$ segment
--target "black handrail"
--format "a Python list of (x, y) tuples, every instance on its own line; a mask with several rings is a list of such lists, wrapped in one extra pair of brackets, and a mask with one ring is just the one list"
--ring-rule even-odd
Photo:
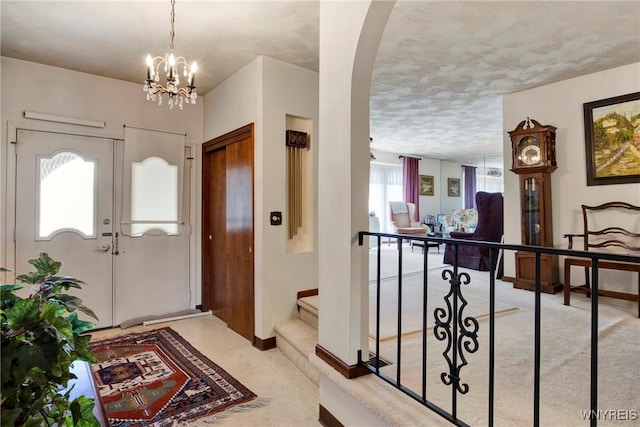
[[(375, 360), (373, 366), (363, 359), (360, 351), (358, 357), (362, 366), (457, 426), (468, 426), (458, 418), (458, 395), (468, 392), (468, 384), (461, 383), (460, 370), (467, 364), (464, 350), (470, 354), (478, 350), (477, 334), (478, 324), (477, 319), (461, 316), (467, 303), (461, 291), (461, 286), (469, 282), (469, 274), (458, 272), (458, 246), (475, 246), (489, 249), (490, 264), (489, 309), (488, 425), (492, 426), (494, 422), (495, 374), (495, 282), (496, 256), (499, 251), (522, 251), (534, 254), (534, 365), (533, 426), (538, 427), (540, 423), (541, 319), (541, 255), (545, 254), (589, 258), (592, 266), (591, 281), (591, 344), (590, 377), (590, 426), (597, 426), (598, 320), (598, 260), (605, 260), (640, 264), (640, 257), (620, 254), (488, 242), (429, 236), (424, 237), (359, 231), (359, 245), (363, 245), (365, 236), (377, 237), (376, 308), (376, 321)], [(451, 244), (454, 250), (454, 262), (450, 270), (444, 270), (442, 274), (443, 279), (449, 278), (451, 289), (445, 299), (448, 310), (437, 308), (434, 314), (436, 318), (434, 333), (439, 341), (447, 340), (447, 348), (443, 354), (449, 365), (449, 373), (442, 373), (441, 378), (444, 383), (451, 386), (451, 412), (447, 411), (426, 399), (427, 387), (427, 299), (428, 275), (423, 273), (422, 368), (421, 394), (419, 394), (403, 385), (401, 380), (402, 294), (402, 242), (407, 240)], [(398, 264), (397, 368), (395, 380), (380, 372), (380, 285), (381, 241), (383, 237), (396, 240), (398, 245)], [(427, 249), (423, 256), (424, 273), (428, 270)]]

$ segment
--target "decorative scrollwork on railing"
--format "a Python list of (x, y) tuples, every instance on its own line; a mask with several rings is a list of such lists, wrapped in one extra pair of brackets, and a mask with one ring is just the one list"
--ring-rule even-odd
[(439, 341), (447, 341), (446, 349), (442, 353), (449, 367), (449, 372), (443, 372), (440, 377), (444, 385), (454, 385), (461, 394), (466, 394), (469, 390), (468, 383), (461, 383), (460, 372), (462, 368), (468, 364), (463, 350), (469, 353), (474, 353), (479, 349), (477, 334), (480, 325), (477, 320), (471, 316), (463, 317), (463, 312), (468, 303), (461, 293), (462, 285), (470, 284), (470, 277), (468, 273), (459, 273), (456, 277), (452, 270), (442, 270), (442, 280), (449, 280), (450, 286), (449, 293), (443, 297), (447, 308), (436, 308), (434, 312), (435, 321), (434, 334)]

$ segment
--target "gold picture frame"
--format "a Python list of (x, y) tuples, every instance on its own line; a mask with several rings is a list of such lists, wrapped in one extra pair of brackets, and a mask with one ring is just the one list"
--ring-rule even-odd
[(462, 181), (458, 178), (447, 178), (447, 182), (448, 196), (451, 197), (460, 197), (461, 193), (460, 181)]
[(420, 185), (419, 196), (434, 196), (434, 176), (426, 175), (420, 175)]
[(640, 183), (640, 161), (635, 153), (640, 142), (640, 92), (630, 94), (604, 99), (583, 104), (584, 114), (587, 182), (587, 186), (614, 184)]

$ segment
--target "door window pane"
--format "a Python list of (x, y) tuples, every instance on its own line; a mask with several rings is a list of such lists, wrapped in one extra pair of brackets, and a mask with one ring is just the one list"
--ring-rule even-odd
[(153, 229), (165, 234), (178, 234), (178, 167), (167, 163), (164, 159), (157, 157), (150, 157), (141, 162), (132, 162), (131, 201), (131, 235), (139, 236)]
[(37, 236), (38, 240), (48, 240), (58, 233), (67, 231), (76, 233), (84, 237), (95, 237), (96, 176), (97, 165), (95, 161), (86, 160), (74, 152), (60, 152), (51, 157), (38, 157), (39, 184), (38, 193), (38, 228)]

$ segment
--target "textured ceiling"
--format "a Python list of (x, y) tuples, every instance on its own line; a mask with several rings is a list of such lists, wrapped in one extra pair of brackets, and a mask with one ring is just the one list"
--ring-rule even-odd
[[(469, 162), (481, 163), (489, 153), (499, 166), (502, 146), (501, 96), (508, 93), (640, 61), (640, 1), (567, 2), (501, 1), (496, 2), (418, 1), (399, 1), (394, 8), (383, 37), (374, 69), (371, 96), (371, 123), (372, 147), (379, 150)], [(139, 83), (144, 78), (144, 59), (147, 53), (163, 55), (169, 46), (170, 1), (1, 1), (1, 55)], [(178, 0), (176, 5), (175, 52), (199, 63), (196, 83), (202, 96), (261, 54), (318, 71), (319, 21), (318, 1), (200, 1)]]
[(503, 141), (502, 110), (502, 95), (574, 77), (640, 61), (640, 2), (532, 2), (415, 2), (401, 1), (396, 4), (385, 30), (374, 68), (371, 95), (371, 123), (372, 147), (382, 150), (446, 159), (470, 159), (490, 153), (501, 153)]

